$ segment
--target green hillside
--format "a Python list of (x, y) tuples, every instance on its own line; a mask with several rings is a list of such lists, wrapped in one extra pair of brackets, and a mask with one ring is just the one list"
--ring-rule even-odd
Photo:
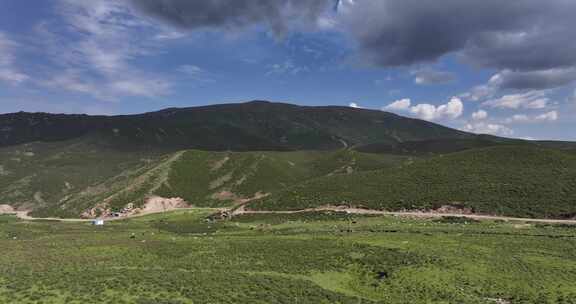
[(339, 205), (343, 204), (370, 208), (391, 210), (414, 209), (433, 209), (446, 205), (454, 204), (473, 208), (474, 212), (513, 216), (540, 217), (573, 217), (576, 213), (576, 155), (571, 152), (528, 146), (499, 146), (438, 156), (427, 160), (421, 160), (392, 169), (321, 178), (298, 185), (250, 204), (250, 208), (276, 210), (300, 209), (329, 204)]
[(149, 196), (158, 196), (168, 198), (180, 198), (196, 206), (226, 206), (283, 189), (309, 179), (337, 174), (347, 174), (360, 171), (392, 167), (408, 158), (401, 156), (366, 154), (350, 150), (329, 151), (269, 152), (216, 152), (191, 150), (165, 154), (144, 150), (140, 152), (125, 152), (105, 147), (107, 142), (93, 138), (50, 143), (35, 143), (0, 149), (0, 205), (6, 204), (23, 209), (34, 210), (33, 215), (40, 217), (56, 216), (65, 217), (76, 217), (95, 208), (93, 216), (103, 211), (118, 211), (131, 204), (135, 207), (142, 206)]
[(434, 139), (414, 141), (392, 142), (375, 143), (354, 147), (355, 150), (367, 153), (379, 153), (403, 155), (426, 156), (437, 155), (458, 152), (474, 149), (498, 146), (507, 145), (552, 145), (553, 143), (548, 143), (530, 142), (522, 140), (506, 139), (496, 137), (487, 135), (480, 135), (473, 138), (449, 139)]
[(165, 197), (182, 197), (187, 201), (199, 206), (214, 205), (222, 205), (222, 201), (228, 201), (232, 202), (264, 195), (278, 191), (312, 178), (337, 174), (346, 174), (361, 171), (392, 167), (406, 159), (396, 156), (364, 154), (348, 150), (332, 152), (247, 152), (242, 153), (189, 151), (183, 154), (181, 158), (173, 164), (167, 182), (155, 193)]
[(0, 204), (7, 204), (24, 209), (37, 209), (46, 208), (51, 215), (71, 216), (80, 214), (70, 212), (76, 208), (56, 208), (59, 202), (80, 192), (90, 192), (93, 186), (135, 168), (141, 167), (153, 163), (160, 158), (159, 154), (145, 150), (137, 152), (126, 153), (107, 147), (106, 143), (96, 138), (83, 138), (76, 140), (42, 143), (34, 143), (4, 148), (0, 148)]

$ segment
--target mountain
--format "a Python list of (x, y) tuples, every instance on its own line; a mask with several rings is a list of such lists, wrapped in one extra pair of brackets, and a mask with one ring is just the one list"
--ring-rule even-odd
[(92, 217), (145, 206), (152, 198), (183, 201), (196, 206), (231, 206), (254, 199), (251, 209), (294, 209), (340, 203), (376, 208), (394, 209), (435, 208), (447, 203), (458, 202), (479, 212), (533, 216), (569, 216), (576, 213), (572, 207), (576, 145), (569, 142), (535, 142), (467, 133), (428, 122), (379, 111), (341, 107), (309, 107), (259, 101), (245, 103), (165, 110), (137, 115), (99, 116), (34, 113), (17, 113), (0, 115), (0, 204), (33, 211), (33, 215), (41, 217)]
[(99, 116), (34, 113), (17, 113), (0, 115), (0, 146), (10, 146), (40, 141), (49, 142), (69, 140), (85, 137), (95, 137), (117, 149), (132, 150), (152, 149), (174, 151), (185, 149), (195, 149), (217, 151), (233, 150), (238, 151), (273, 150), (283, 151), (294, 150), (330, 150), (344, 147), (377, 143), (393, 143), (409, 141), (444, 139), (475, 139), (475, 135), (452, 129), (425, 121), (407, 118), (386, 112), (333, 106), (321, 107), (311, 107), (261, 101), (254, 101), (241, 104), (229, 104), (177, 109), (169, 109), (145, 114), (117, 116)]
[(508, 145), (469, 150), (406, 162), (401, 166), (373, 171), (323, 177), (296, 185), (250, 204), (250, 208), (272, 210), (291, 210), (308, 208), (331, 204), (340, 204), (377, 209), (394, 210), (433, 210), (446, 205), (468, 208), (479, 213), (510, 216), (535, 217), (572, 218), (576, 216), (576, 153), (572, 150), (568, 151), (528, 145), (517, 146)]

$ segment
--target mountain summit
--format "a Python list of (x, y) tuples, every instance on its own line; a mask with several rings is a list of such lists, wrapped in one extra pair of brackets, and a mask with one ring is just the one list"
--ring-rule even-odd
[(388, 112), (333, 106), (313, 107), (263, 101), (253, 101), (248, 103), (213, 105), (209, 106), (185, 108), (172, 108), (146, 114), (114, 116), (101, 116), (31, 113), (24, 112), (0, 115), (0, 146), (9, 146), (40, 141), (48, 142), (73, 139), (89, 136), (97, 136), (118, 148), (137, 149), (144, 147), (172, 149), (235, 150), (239, 151), (260, 150), (327, 150), (368, 144), (443, 139), (473, 139), (475, 135), (441, 126), (430, 122), (402, 117)]

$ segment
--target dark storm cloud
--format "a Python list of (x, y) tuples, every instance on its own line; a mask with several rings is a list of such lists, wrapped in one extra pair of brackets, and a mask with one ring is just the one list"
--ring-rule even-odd
[(541, 71), (519, 72), (504, 71), (498, 74), (499, 87), (505, 89), (549, 89), (564, 86), (572, 83), (576, 81), (576, 69), (557, 69)]
[(282, 35), (288, 30), (292, 22), (303, 23), (314, 23), (319, 15), (331, 5), (335, 0), (129, 0), (141, 11), (151, 16), (158, 18), (171, 24), (186, 29), (213, 28), (233, 29), (263, 23), (269, 26), (275, 34)]
[(360, 50), (365, 59), (374, 64), (381, 66), (400, 66), (433, 61), (449, 53), (461, 51), (471, 62), (482, 66), (505, 69), (522, 70), (536, 70), (570, 66), (576, 63), (576, 18), (572, 18), (576, 10), (576, 0), (485, 0), (479, 1), (445, 0), (424, 1), (420, 0), (357, 0), (355, 5), (350, 5), (344, 17), (350, 34), (357, 39)]
[[(367, 65), (380, 67), (396, 67), (433, 62), (448, 54), (458, 54), (472, 65), (504, 71), (510, 71), (502, 86), (508, 88), (544, 88), (560, 86), (571, 82), (571, 74), (563, 75), (561, 71), (567, 71), (576, 67), (576, 6), (576, 0), (338, 0), (127, 0), (132, 2), (140, 11), (176, 26), (187, 29), (215, 28), (222, 29), (235, 29), (263, 23), (279, 36), (303, 24), (316, 25), (319, 17), (337, 2), (338, 12), (331, 27), (347, 34), (357, 49), (356, 55)], [(449, 80), (449, 75), (430, 75), (421, 76), (422, 83), (441, 83)]]

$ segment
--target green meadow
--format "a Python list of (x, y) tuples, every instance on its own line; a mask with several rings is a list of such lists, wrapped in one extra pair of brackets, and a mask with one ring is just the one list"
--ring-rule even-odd
[(164, 303), (407, 303), (576, 303), (576, 227), (571, 226), (464, 220), (459, 218), (447, 218), (431, 220), (376, 216), (362, 216), (331, 212), (276, 215), (246, 215), (223, 221), (207, 220), (213, 209), (200, 209), (191, 211), (180, 211), (106, 223), (102, 228), (86, 223), (71, 223), (47, 221), (22, 221), (10, 216), (0, 216), (0, 303), (136, 303), (141, 304)]

